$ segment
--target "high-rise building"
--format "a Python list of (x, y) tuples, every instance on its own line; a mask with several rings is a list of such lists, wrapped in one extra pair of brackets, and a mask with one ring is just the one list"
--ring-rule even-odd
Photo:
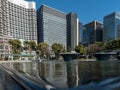
[(8, 0), (0, 0), (0, 36), (6, 35), (10, 35), (9, 23), (9, 19), (8, 8)]
[(108, 42), (111, 40), (116, 40), (114, 39), (120, 38), (120, 12), (114, 12), (104, 17), (103, 26), (104, 24), (103, 35), (103, 41), (107, 43)]
[[(11, 47), (8, 43), (9, 39), (17, 39), (21, 41), (32, 40), (36, 42), (37, 42), (37, 28), (36, 11), (36, 7), (35, 2), (31, 1), (32, 2), (28, 2), (23, 0), (0, 0), (0, 58), (4, 58), (3, 59), (7, 56), (4, 55), (12, 53), (12, 51)], [(8, 56), (6, 57), (10, 57), (12, 56)]]
[(38, 25), (37, 24), (38, 28), (38, 42), (45, 42), (49, 44), (50, 46), (54, 43), (60, 43), (64, 45), (66, 48), (66, 14), (53, 8), (49, 7), (45, 5), (42, 5), (38, 11), (37, 10)]
[(22, 41), (27, 40), (32, 40), (37, 41), (37, 27), (36, 12), (36, 7), (35, 2), (31, 1), (32, 2), (28, 2), (23, 0), (0, 0), (0, 12), (1, 10), (0, 15), (0, 35), (7, 35), (13, 37), (11, 38), (22, 40)]
[(79, 23), (79, 43), (82, 43), (83, 41), (83, 25), (80, 21)]
[(72, 50), (76, 49), (75, 48), (79, 43), (79, 35), (78, 37), (79, 33), (79, 21), (77, 17), (77, 14), (73, 13), (69, 13), (68, 15), (67, 13), (67, 42), (68, 50), (70, 48)]
[(85, 42), (87, 45), (92, 44), (96, 42), (101, 42), (102, 40), (102, 24), (99, 22), (95, 20), (96, 21), (93, 21), (85, 25), (84, 26), (84, 33), (83, 31), (84, 35), (83, 33), (84, 37), (83, 35), (84, 44)]
[(60, 11), (48, 6), (44, 5), (43, 5), (38, 9), (37, 13), (37, 17), (38, 23), (37, 22), (38, 30), (38, 42), (45, 42), (49, 44), (50, 46), (54, 43), (60, 43), (64, 45), (67, 50), (67, 46), (71, 49), (75, 48), (76, 44), (77, 46), (78, 40), (78, 31), (79, 27), (78, 29), (79, 24), (78, 22), (77, 15), (73, 13), (66, 14), (66, 13)]

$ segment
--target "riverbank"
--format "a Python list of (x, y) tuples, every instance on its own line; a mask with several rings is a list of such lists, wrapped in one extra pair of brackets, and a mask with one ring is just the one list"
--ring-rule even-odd
[(9, 60), (7, 61), (0, 61), (0, 65), (2, 63), (8, 63), (21, 62), (33, 62), (30, 60), (19, 60), (11, 61), (13, 60)]
[[(18, 62), (19, 63), (30, 62), (34, 62), (34, 60), (18, 60), (12, 61), (14, 60), (9, 60), (7, 61), (0, 61), (0, 65), (2, 63), (14, 63)], [(98, 61), (95, 59), (76, 59), (74, 60), (69, 60), (72, 61)], [(43, 59), (43, 61), (44, 61), (44, 60)], [(59, 61), (59, 60), (58, 59), (58, 61)]]

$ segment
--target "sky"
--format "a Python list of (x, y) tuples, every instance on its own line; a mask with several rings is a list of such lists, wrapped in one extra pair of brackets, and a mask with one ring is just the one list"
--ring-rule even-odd
[(112, 13), (113, 12), (120, 12), (120, 0), (26, 0), (29, 1), (35, 1), (36, 3), (37, 9), (43, 4), (47, 5), (51, 7), (59, 10), (66, 13), (66, 14), (70, 12), (73, 12), (77, 14), (80, 22), (83, 22), (81, 23), (86, 24), (94, 20), (96, 20), (102, 22), (103, 22), (103, 17), (107, 15)]

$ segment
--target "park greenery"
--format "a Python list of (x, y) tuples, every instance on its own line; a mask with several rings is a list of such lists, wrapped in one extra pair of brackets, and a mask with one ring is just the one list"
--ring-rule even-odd
[[(11, 45), (12, 53), (15, 54), (20, 54), (24, 49), (26, 52), (29, 51), (30, 56), (32, 51), (36, 51), (36, 54), (41, 57), (47, 59), (49, 59), (49, 56), (51, 52), (50, 50), (50, 46), (47, 43), (43, 42), (36, 44), (36, 42), (34, 41), (23, 41), (23, 45), (20, 40), (15, 39), (11, 39), (7, 42)], [(116, 39), (118, 40), (112, 40), (107, 43), (101, 42), (96, 42), (93, 44), (91, 44), (87, 46), (86, 47), (81, 44), (75, 47), (75, 51), (78, 53), (80, 53), (80, 55), (87, 55), (98, 52), (106, 50), (111, 50), (120, 49), (120, 39)], [(51, 45), (51, 48), (55, 55), (56, 59), (58, 59), (60, 55), (60, 53), (62, 53), (67, 52), (67, 51), (63, 45), (59, 43), (53, 43), (55, 44)]]
[(80, 55), (84, 55), (86, 52), (86, 50), (84, 46), (82, 45), (78, 45), (80, 46), (76, 46), (75, 49), (76, 52), (82, 54)]
[(38, 44), (37, 47), (37, 51), (40, 56), (44, 58), (48, 58), (49, 56), (49, 48), (48, 50), (49, 45), (47, 43), (43, 42), (42, 42)]
[(57, 60), (58, 58), (60, 53), (63, 52), (64, 52), (64, 48), (62, 44), (58, 43), (54, 43), (52, 46), (52, 50), (54, 51), (56, 58)]
[(117, 40), (112, 40), (109, 42), (108, 43), (106, 46), (106, 50), (111, 50), (120, 49), (120, 39), (115, 39)]
[(20, 54), (20, 53), (22, 50), (21, 42), (19, 40), (15, 39), (16, 40), (11, 39), (7, 42), (11, 45), (12, 53), (15, 54)]

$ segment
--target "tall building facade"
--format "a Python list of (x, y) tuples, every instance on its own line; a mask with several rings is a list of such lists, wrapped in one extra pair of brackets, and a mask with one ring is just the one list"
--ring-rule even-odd
[(37, 41), (37, 27), (36, 12), (36, 7), (35, 2), (29, 2), (22, 0), (0, 0), (0, 11), (1, 9), (0, 16), (0, 33), (1, 31), (0, 35), (6, 35), (10, 36), (14, 39), (18, 39), (23, 41), (26, 40), (32, 40)]
[(54, 43), (60, 43), (64, 45), (66, 48), (66, 17), (65, 13), (62, 12), (52, 8), (45, 5), (42, 5), (38, 11), (37, 10), (38, 23), (37, 27), (38, 25), (38, 42), (45, 42), (49, 44), (50, 46)]
[(9, 21), (8, 7), (8, 0), (0, 0), (0, 36), (9, 35), (10, 35)]
[[(22, 0), (0, 0), (0, 59), (5, 58), (6, 56), (6, 54), (11, 54), (12, 52), (11, 46), (8, 43), (9, 39), (17, 39), (23, 42), (24, 41), (28, 40), (32, 40), (36, 42), (37, 42), (37, 28), (36, 11), (36, 7), (35, 2), (29, 2)], [(10, 57), (12, 56), (8, 56), (6, 57)]]
[(107, 43), (108, 42), (111, 40), (116, 40), (114, 39), (120, 38), (120, 12), (114, 12), (104, 17), (103, 26), (104, 24), (103, 35), (103, 41)]
[(38, 23), (37, 22), (38, 32), (38, 42), (45, 42), (49, 44), (50, 46), (54, 43), (60, 43), (64, 45), (67, 50), (67, 47), (70, 47), (70, 49), (76, 48), (74, 47), (77, 45), (78, 41), (78, 30), (79, 28), (77, 27), (79, 23), (78, 22), (77, 15), (73, 13), (66, 14), (66, 13), (60, 11), (45, 5), (43, 5), (38, 9), (37, 13), (37, 17)]
[(67, 43), (68, 49), (71, 48), (69, 49), (74, 50), (77, 45), (78, 45), (79, 41), (79, 35), (78, 37), (79, 33), (79, 21), (77, 17), (77, 14), (73, 13), (69, 13), (68, 15), (67, 13)]
[(79, 43), (82, 43), (83, 41), (83, 25), (80, 21), (79, 23)]
[(84, 44), (85, 42), (87, 45), (92, 44), (96, 42), (101, 42), (102, 40), (102, 24), (99, 22), (95, 20), (96, 21), (93, 21), (85, 25), (84, 26), (84, 33), (83, 31), (84, 35), (83, 33), (84, 37), (83, 35)]

